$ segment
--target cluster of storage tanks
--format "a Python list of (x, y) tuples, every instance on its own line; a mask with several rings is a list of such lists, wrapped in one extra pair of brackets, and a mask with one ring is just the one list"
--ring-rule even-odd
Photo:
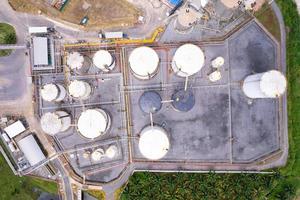
[[(83, 101), (89, 99), (93, 91), (91, 84), (84, 80), (71, 80), (67, 87), (59, 83), (49, 83), (42, 86), (40, 90), (40, 95), (44, 101), (58, 103), (64, 101), (68, 95), (73, 99), (79, 101)], [(104, 110), (100, 108), (94, 108), (92, 109), (87, 109), (82, 111), (77, 121), (77, 130), (85, 139), (93, 139), (105, 134), (110, 127), (111, 123), (110, 115)], [(71, 115), (65, 111), (61, 110), (57, 110), (59, 111), (44, 113), (41, 119), (41, 127), (43, 131), (52, 136), (53, 136), (61, 132), (67, 131), (72, 125)], [(86, 57), (77, 52), (71, 52), (67, 58), (67, 64), (70, 69), (76, 73), (81, 74), (87, 73), (91, 65), (91, 61)], [(115, 68), (115, 59), (109, 51), (105, 50), (99, 50), (94, 54), (93, 61), (93, 65), (104, 73), (109, 72)]]
[[(272, 70), (264, 73), (254, 74), (247, 77), (243, 80), (242, 90), (247, 97), (252, 99), (261, 98), (277, 98), (284, 94), (287, 86), (285, 77), (280, 71)], [(184, 44), (177, 49), (174, 55), (171, 63), (171, 67), (175, 75), (187, 81), (189, 77), (193, 76), (201, 71), (205, 64), (205, 56), (204, 52), (199, 46), (192, 44)], [(163, 158), (167, 153), (170, 147), (168, 135), (165, 129), (157, 125), (150, 124), (141, 130), (139, 141), (139, 148), (142, 155), (146, 158), (152, 160), (157, 160)], [(138, 79), (143, 80), (148, 80), (154, 77), (158, 73), (160, 60), (158, 53), (152, 48), (145, 46), (135, 48), (130, 54), (128, 61), (131, 73)], [(77, 129), (84, 138), (93, 139), (105, 134), (109, 129), (111, 125), (111, 119), (109, 114), (105, 111), (99, 108), (95, 108), (82, 111), (77, 121)], [(68, 93), (72, 98), (80, 100), (88, 99), (92, 92), (92, 88), (89, 83), (79, 80), (73, 80), (68, 86), (68, 92), (63, 85), (52, 83), (44, 85), (41, 90), (41, 96), (46, 101), (58, 102), (63, 100)], [(71, 115), (63, 111), (56, 111), (51, 113), (46, 113), (42, 116), (41, 121), (42, 129), (47, 133), (51, 135), (66, 131), (71, 125)], [(195, 98), (192, 92), (186, 88), (174, 93), (171, 98), (173, 107), (178, 111), (186, 112), (190, 110), (195, 103)], [(151, 115), (158, 111), (161, 107), (162, 101), (159, 94), (154, 91), (150, 91), (143, 94), (140, 98), (139, 105), (142, 111)], [(96, 67), (104, 72), (110, 72), (115, 66), (115, 59), (107, 50), (100, 50), (94, 54), (93, 62)], [(225, 62), (224, 58), (220, 56), (211, 60), (210, 64), (212, 71), (207, 77), (210, 82), (217, 82), (222, 78), (221, 69)], [(68, 66), (73, 70), (84, 72), (86, 59), (77, 52), (69, 54), (67, 61)], [(93, 157), (102, 156), (106, 153), (102, 149), (90, 155)]]

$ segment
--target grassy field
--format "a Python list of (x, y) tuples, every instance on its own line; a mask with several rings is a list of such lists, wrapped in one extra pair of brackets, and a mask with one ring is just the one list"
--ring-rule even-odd
[(57, 193), (57, 187), (56, 183), (51, 182), (47, 182), (39, 179), (35, 179), (27, 177), (18, 177), (14, 175), (5, 160), (1, 154), (0, 159), (0, 186), (2, 190), (0, 194), (0, 199), (7, 200), (36, 200), (39, 196), (42, 191), (55, 194)]
[[(203, 199), (267, 199), (285, 200), (294, 199), (300, 196), (300, 103), (300, 18), (297, 12), (296, 6), (293, 0), (276, 0), (284, 16), (287, 33), (287, 67), (288, 89), (288, 103), (289, 150), (289, 158), (286, 167), (279, 169), (276, 174), (270, 175), (224, 174), (179, 174), (135, 173), (131, 178), (121, 197), (122, 200), (137, 199), (141, 200), (156, 199), (166, 200), (171, 199), (181, 200), (188, 199), (194, 200)], [(278, 22), (268, 7), (263, 7), (263, 9), (255, 15), (278, 40), (280, 37), (280, 33), (278, 27)]]
[(10, 5), (16, 10), (21, 12), (25, 12), (35, 14), (39, 11), (43, 14), (47, 15), (50, 17), (63, 20), (78, 25), (83, 17), (87, 16), (89, 20), (85, 28), (92, 30), (100, 30), (98, 29), (132, 25), (136, 22), (139, 14), (139, 11), (132, 5), (125, 0), (84, 0), (86, 1), (78, 0), (70, 0), (61, 12), (50, 5), (44, 0), (9, 0)]
[[(0, 23), (0, 44), (15, 44), (16, 42), (16, 35), (14, 27), (11, 26), (11, 25), (4, 23)], [(6, 56), (10, 54), (11, 52), (11, 50), (0, 50), (0, 57), (2, 56)]]

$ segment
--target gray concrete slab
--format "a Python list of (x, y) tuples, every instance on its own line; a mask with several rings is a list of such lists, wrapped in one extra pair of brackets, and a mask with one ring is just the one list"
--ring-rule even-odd
[[(210, 88), (203, 87), (193, 89), (196, 99), (196, 103), (193, 109), (186, 113), (175, 111), (170, 103), (164, 104), (162, 109), (157, 113), (153, 115), (154, 123), (164, 127), (167, 130), (171, 146), (167, 155), (161, 161), (175, 160), (179, 161), (184, 160), (213, 161), (228, 161), (230, 157), (229, 118), (229, 100), (227, 86), (217, 86), (216, 87)], [(150, 118), (148, 114), (143, 113), (137, 105), (141, 92), (136, 92), (131, 94), (132, 110), (133, 132), (134, 136), (138, 137), (142, 128), (150, 124)], [(159, 91), (163, 99), (170, 99), (172, 92), (177, 88), (168, 88), (168, 90), (163, 91)], [(138, 140), (134, 140), (134, 158), (143, 159), (138, 148)]]
[(240, 81), (246, 76), (252, 73), (259, 73), (267, 71), (271, 69), (277, 68), (278, 65), (277, 60), (278, 56), (276, 43), (269, 38), (269, 36), (253, 21), (242, 29), (230, 37), (229, 42), (229, 50), (231, 73), (231, 82)]
[(280, 131), (278, 120), (278, 100), (270, 99), (260, 99), (252, 101), (245, 97), (245, 96), (239, 87), (231, 86), (231, 97), (232, 119), (233, 152), (233, 160), (237, 162), (250, 162), (255, 160), (276, 150), (278, 150), (280, 145), (279, 140), (279, 129)]

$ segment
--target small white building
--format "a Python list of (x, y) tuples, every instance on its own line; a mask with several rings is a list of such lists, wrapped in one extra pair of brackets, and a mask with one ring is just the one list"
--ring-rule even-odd
[(12, 138), (20, 134), (26, 130), (25, 125), (24, 127), (23, 123), (19, 120), (10, 125), (5, 128), (4, 129), (4, 130), (10, 138)]
[(24, 138), (17, 142), (18, 145), (20, 149), (24, 154), (30, 165), (33, 166), (42, 161), (46, 158), (40, 147), (37, 142), (33, 136), (34, 135), (28, 135), (28, 136)]
[(32, 41), (33, 43), (33, 63), (35, 66), (38, 65), (49, 65), (49, 55), (48, 48), (48, 38), (46, 37), (33, 37)]

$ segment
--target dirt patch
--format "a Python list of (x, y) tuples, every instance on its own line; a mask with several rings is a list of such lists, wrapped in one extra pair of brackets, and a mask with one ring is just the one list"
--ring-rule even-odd
[(87, 16), (89, 20), (85, 28), (88, 29), (95, 30), (104, 28), (108, 28), (124, 26), (131, 26), (138, 21), (137, 20), (140, 13), (134, 6), (125, 0), (69, 0), (69, 1), (62, 11), (60, 11), (53, 7), (49, 2), (49, 0), (9, 0), (10, 5), (16, 10), (21, 12), (25, 12), (35, 14), (41, 13), (53, 18), (57, 18), (78, 25), (83, 17)]

